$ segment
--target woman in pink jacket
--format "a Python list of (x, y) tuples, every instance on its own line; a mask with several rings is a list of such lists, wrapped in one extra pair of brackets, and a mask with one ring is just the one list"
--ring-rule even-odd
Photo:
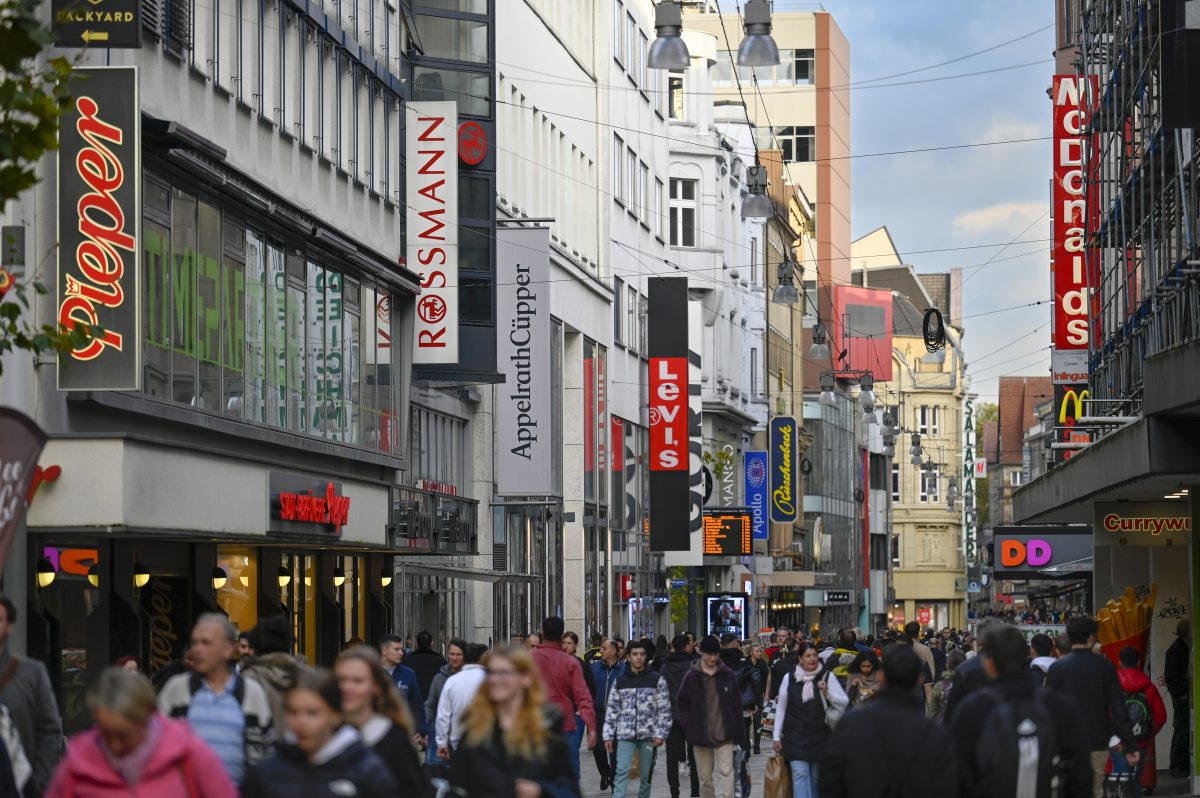
[(237, 792), (216, 754), (183, 722), (162, 717), (155, 709), (155, 694), (149, 680), (141, 674), (112, 666), (103, 672), (88, 694), (88, 704), (96, 727), (73, 736), (44, 798), (200, 798), (236, 798)]

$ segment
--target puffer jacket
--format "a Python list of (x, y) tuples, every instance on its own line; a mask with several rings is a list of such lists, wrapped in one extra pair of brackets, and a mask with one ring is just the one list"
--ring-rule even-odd
[(610, 692), (604, 717), (603, 740), (639, 740), (666, 739), (670, 732), (672, 723), (671, 699), (667, 680), (648, 668), (638, 672), (628, 669), (618, 677)]
[(451, 667), (448, 663), (441, 667), (434, 677), (428, 694), (425, 700), (425, 713), (427, 719), (436, 719), (437, 715), (437, 709), (442, 690), (446, 682), (453, 674)]

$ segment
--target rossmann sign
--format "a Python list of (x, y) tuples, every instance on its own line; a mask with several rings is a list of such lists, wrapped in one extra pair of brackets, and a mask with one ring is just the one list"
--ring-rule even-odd
[(75, 97), (61, 119), (58, 164), (58, 323), (72, 330), (78, 324), (93, 333), (82, 346), (59, 356), (57, 380), (59, 390), (137, 390), (139, 386), (141, 343), (139, 301), (140, 269), (140, 116), (137, 69), (133, 67), (87, 67), (74, 70)]

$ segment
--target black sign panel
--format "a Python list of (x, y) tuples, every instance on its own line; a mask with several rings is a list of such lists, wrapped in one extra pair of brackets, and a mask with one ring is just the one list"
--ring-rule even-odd
[(88, 67), (75, 69), (72, 85), (73, 100), (61, 120), (58, 165), (58, 322), (72, 329), (77, 323), (89, 328), (102, 328), (79, 349), (58, 356), (58, 389), (62, 390), (138, 390), (141, 367), (140, 296), (140, 228), (141, 214), (140, 117), (137, 68), (133, 67)]
[(285, 472), (271, 471), (267, 473), (270, 498), (268, 532), (307, 535), (340, 535), (343, 526), (348, 522), (351, 506), (350, 498), (345, 496), (340, 482), (314, 478)]
[(140, 0), (53, 0), (53, 32), (57, 46), (65, 47), (141, 48)]
[[(688, 358), (687, 278), (648, 278), (648, 345), (651, 368), (672, 362), (668, 359)], [(689, 470), (658, 470), (651, 468), (649, 477), (650, 504), (650, 549), (654, 551), (690, 551), (691, 514), (690, 475)], [(669, 421), (652, 410), (650, 419), (651, 459), (659, 446), (655, 442), (660, 427)], [(676, 401), (670, 410), (680, 413), (687, 405)], [(651, 397), (652, 409), (655, 400)]]

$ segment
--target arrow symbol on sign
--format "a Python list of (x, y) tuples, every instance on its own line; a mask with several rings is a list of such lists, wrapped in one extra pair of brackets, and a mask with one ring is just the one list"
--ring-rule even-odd
[(96, 31), (86, 30), (80, 35), (85, 42), (102, 41), (108, 41), (109, 37), (109, 33), (105, 31)]

